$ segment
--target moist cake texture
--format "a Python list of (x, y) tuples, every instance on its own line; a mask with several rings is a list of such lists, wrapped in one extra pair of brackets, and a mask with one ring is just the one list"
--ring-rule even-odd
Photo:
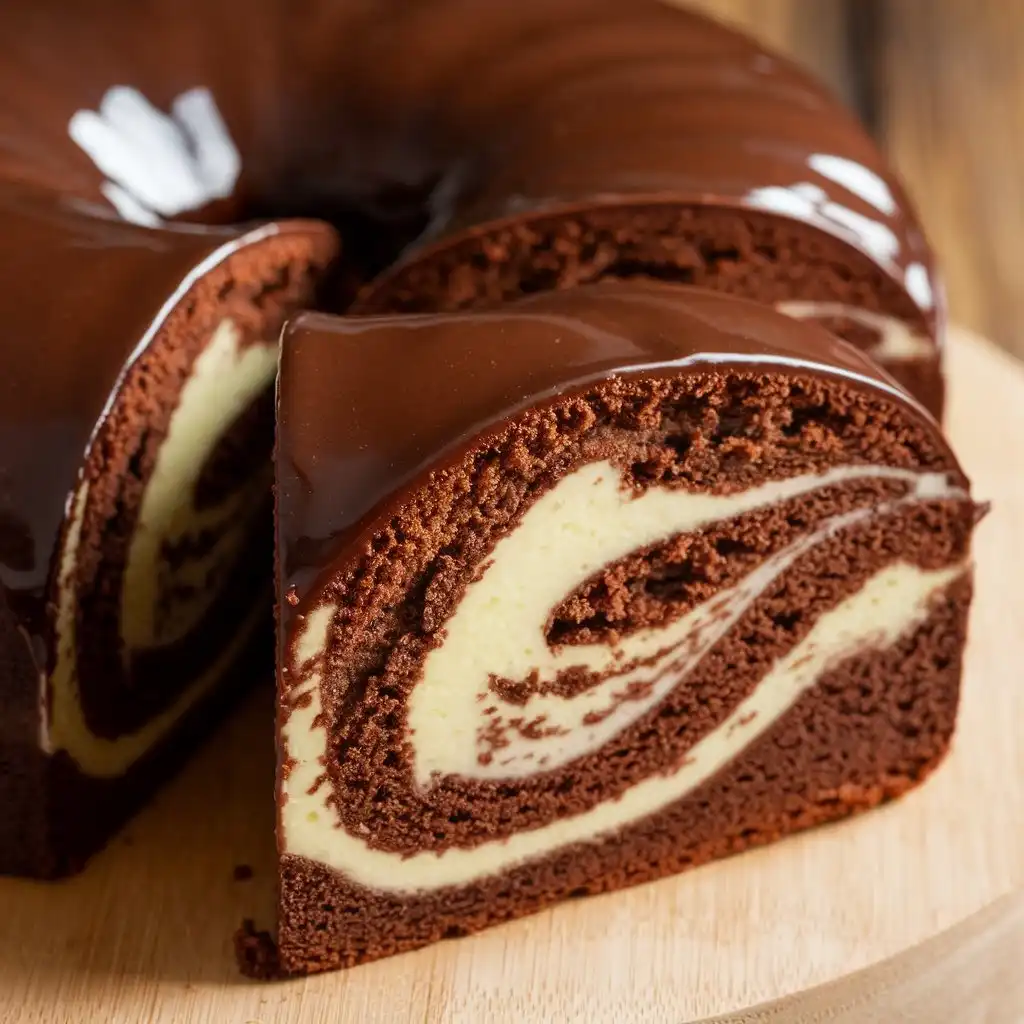
[[(297, 973), (351, 965), (532, 912), (558, 900), (645, 881), (873, 806), (917, 784), (943, 757), (953, 728), (970, 585), (969, 540), (976, 516), (967, 481), (930, 416), (853, 348), (766, 307), (691, 288), (631, 281), (536, 295), (491, 312), (338, 320), (308, 316), (285, 329), (279, 390), (278, 485), (280, 968)], [(428, 366), (446, 387), (422, 388)]]

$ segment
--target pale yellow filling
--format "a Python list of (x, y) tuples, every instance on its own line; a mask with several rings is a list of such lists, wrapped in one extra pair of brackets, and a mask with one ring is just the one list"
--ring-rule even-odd
[[(181, 394), (145, 490), (125, 570), (121, 608), (121, 632), (125, 662), (135, 653), (154, 652), (187, 636), (210, 607), (240, 556), (254, 516), (262, 509), (271, 469), (257, 474), (217, 506), (197, 510), (194, 506), (195, 487), (203, 466), (226, 431), (273, 380), (277, 359), (277, 345), (261, 343), (242, 348), (240, 332), (231, 320), (223, 320), (196, 361)], [(264, 613), (270, 595), (251, 595), (252, 611), (212, 664), (196, 679), (182, 681), (182, 692), (168, 708), (135, 731), (112, 739), (95, 736), (86, 722), (82, 706), (76, 657), (76, 599), (74, 576), (89, 488), (83, 483), (71, 503), (58, 583), (57, 659), (50, 686), (48, 749), (67, 751), (84, 773), (97, 777), (119, 776), (168, 732), (178, 719), (213, 687), (245, 647)], [(186, 543), (209, 531), (216, 539), (209, 550), (172, 570), (161, 555), (167, 545)]]
[(914, 330), (905, 322), (896, 318), (842, 303), (811, 301), (784, 301), (776, 304), (776, 309), (796, 319), (812, 319), (843, 318), (851, 320), (877, 332), (880, 339), (867, 351), (871, 357), (883, 361), (910, 361), (935, 357), (938, 353), (934, 343), (928, 336)]
[[(471, 585), (445, 628), (444, 643), (430, 654), (409, 699), (407, 740), (414, 755), (414, 774), (427, 800), (433, 780), (446, 775), (468, 778), (522, 778), (595, 752), (666, 697), (763, 591), (797, 557), (838, 530), (909, 502), (965, 496), (943, 476), (876, 467), (848, 467), (769, 484), (740, 494), (719, 497), (653, 488), (638, 498), (626, 493), (613, 466), (598, 462), (564, 478), (529, 510), (516, 529), (500, 541), (480, 578)], [(738, 754), (775, 721), (832, 665), (863, 649), (889, 646), (926, 618), (930, 600), (964, 571), (964, 565), (931, 572), (898, 562), (876, 573), (859, 591), (819, 617), (809, 634), (773, 666), (723, 723), (690, 749), (685, 761), (633, 786), (622, 796), (583, 813), (474, 847), (406, 856), (372, 848), (365, 837), (345, 832), (327, 802), (330, 788), (321, 780), (329, 749), (319, 692), (330, 625), (337, 608), (323, 605), (309, 614), (296, 644), (293, 665), (301, 680), (281, 736), (293, 766), (283, 784), (282, 830), (285, 850), (322, 862), (362, 884), (383, 890), (411, 891), (464, 883), (633, 823), (683, 797)], [(665, 627), (639, 631), (613, 645), (547, 647), (543, 629), (549, 611), (604, 565), (648, 544), (834, 483), (874, 477), (908, 482), (908, 495), (875, 508), (837, 517), (767, 561), (734, 587)], [(618, 674), (573, 697), (537, 693), (523, 706), (506, 703), (487, 686), (491, 678), (551, 680), (557, 670), (577, 666)], [(481, 761), (481, 740), (493, 718), (538, 720), (531, 738), (506, 730), (507, 745)], [(584, 718), (599, 711), (599, 722)]]
[[(868, 509), (837, 517), (779, 552), (735, 586), (668, 625), (636, 631), (613, 646), (603, 643), (549, 648), (544, 633), (547, 615), (569, 594), (607, 564), (661, 540), (832, 484), (869, 479), (891, 479), (912, 485), (914, 497), (948, 494), (946, 477), (877, 467), (843, 467), (767, 484), (739, 494), (719, 496), (653, 487), (637, 498), (622, 489), (616, 468), (604, 462), (586, 466), (564, 479), (530, 508), (517, 529), (498, 543), (481, 578), (471, 585), (445, 628), (445, 642), (429, 654), (408, 706), (408, 724), (414, 740), (416, 782), (425, 787), (434, 775), (498, 778), (532, 775), (539, 767), (556, 768), (599, 748), (655, 706), (731, 627), (760, 593), (806, 551), (837, 530), (870, 516)], [(489, 690), (490, 678), (522, 681), (536, 673), (538, 684), (554, 682), (558, 672), (579, 666), (597, 675), (615, 673), (570, 700), (555, 694), (534, 695), (524, 706), (506, 704)], [(480, 762), (478, 738), (498, 718), (521, 718), (558, 731), (537, 737), (505, 729), (503, 746), (489, 761)], [(689, 636), (697, 638), (683, 654), (678, 649)], [(622, 700), (623, 693), (640, 691), (635, 698)], [(667, 671), (682, 656), (682, 663)]]

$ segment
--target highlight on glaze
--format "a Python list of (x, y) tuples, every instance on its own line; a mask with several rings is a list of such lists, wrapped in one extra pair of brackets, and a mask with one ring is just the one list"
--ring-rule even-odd
[(108, 180), (101, 187), (102, 193), (125, 220), (147, 226), (158, 226), (162, 219), (198, 209), (211, 201), (231, 196), (241, 170), (241, 159), (212, 93), (202, 86), (191, 89), (174, 98), (169, 115), (155, 108), (138, 89), (120, 84), (107, 89), (96, 110), (77, 110), (67, 125), (70, 138), (86, 153)]
[(921, 311), (927, 314), (933, 310), (936, 302), (928, 269), (922, 263), (912, 262), (904, 266), (900, 240), (887, 222), (894, 211), (889, 190), (880, 179), (866, 168), (845, 159), (816, 155), (810, 158), (808, 166), (853, 192), (880, 212), (878, 218), (856, 211), (830, 197), (821, 185), (811, 182), (797, 182), (787, 186), (775, 185), (752, 189), (746, 195), (744, 201), (749, 206), (814, 224), (831, 233), (848, 240), (898, 279)]

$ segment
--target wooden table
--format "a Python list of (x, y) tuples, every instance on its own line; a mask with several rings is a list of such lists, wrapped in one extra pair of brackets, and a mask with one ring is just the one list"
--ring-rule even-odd
[[(646, 886), (562, 906), (485, 933), (345, 972), (275, 985), (248, 983), (236, 973), (231, 934), (245, 915), (270, 923), (273, 888), (273, 758), (269, 693), (258, 695), (182, 775), (79, 877), (54, 886), (0, 878), (0, 1023), (5, 1024), (487, 1024), (676, 1024), (726, 1013), (728, 1022), (790, 1024), (910, 1021), (985, 1024), (1017, 1024), (1024, 1019), (1024, 591), (1024, 370), (991, 344), (959, 332), (950, 340), (950, 432), (980, 496), (995, 503), (977, 538), (978, 583), (961, 716), (953, 754), (931, 780), (903, 800), (853, 820)], [(998, 436), (976, 412), (981, 403), (1005, 412)], [(780, 997), (784, 1002), (735, 1017), (739, 1010)], [(252, 879), (234, 880), (239, 864), (252, 866)]]
[(941, 260), (947, 281), (953, 317), (1019, 355), (1024, 355), (1024, 280), (1020, 252), (1024, 228), (1024, 8), (1023, 0), (685, 0), (738, 24), (814, 69), (860, 111), (904, 177)]

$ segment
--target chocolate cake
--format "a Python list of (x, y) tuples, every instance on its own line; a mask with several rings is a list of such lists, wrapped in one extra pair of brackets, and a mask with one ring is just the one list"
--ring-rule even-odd
[[(268, 559), (272, 533), (270, 485), (277, 341), (285, 311), (312, 301), (314, 281), (334, 253), (332, 235), (317, 225), (259, 228), (246, 235), (196, 232), (155, 240), (150, 231), (124, 222), (66, 216), (57, 205), (24, 194), (14, 205), (0, 192), (0, 265), (16, 266), (29, 287), (0, 289), (0, 317), (5, 325), (5, 389), (2, 413), (3, 580), (0, 625), (0, 871), (49, 876), (73, 871), (181, 760), (214, 720), (229, 691), (252, 680), (254, 645), (264, 666), (272, 653)], [(60, 282), (59, 297), (34, 284)]]
[(279, 382), (278, 487), (280, 966), (299, 974), (355, 964), (533, 912), (556, 901), (642, 882), (871, 807), (919, 783), (943, 757), (953, 728), (970, 589), (969, 541), (976, 514), (967, 481), (931, 417), (853, 347), (758, 304), (686, 287), (633, 281), (545, 293), (485, 313), (355, 318), (302, 317), (286, 327)]
[(276, 336), (296, 309), (396, 314), (492, 307), (522, 294), (651, 277), (736, 293), (825, 324), (872, 354), (936, 413), (941, 407), (942, 298), (927, 245), (898, 183), (856, 121), (803, 72), (729, 29), (651, 0), (313, 0), (297, 17), (291, 0), (90, 0), (60, 4), (0, 4), (0, 305), (6, 330), (7, 400), (0, 407), (0, 804), (0, 871), (49, 876), (75, 868), (181, 758), (237, 686), (261, 675), (261, 586), (270, 594), (269, 443)]

